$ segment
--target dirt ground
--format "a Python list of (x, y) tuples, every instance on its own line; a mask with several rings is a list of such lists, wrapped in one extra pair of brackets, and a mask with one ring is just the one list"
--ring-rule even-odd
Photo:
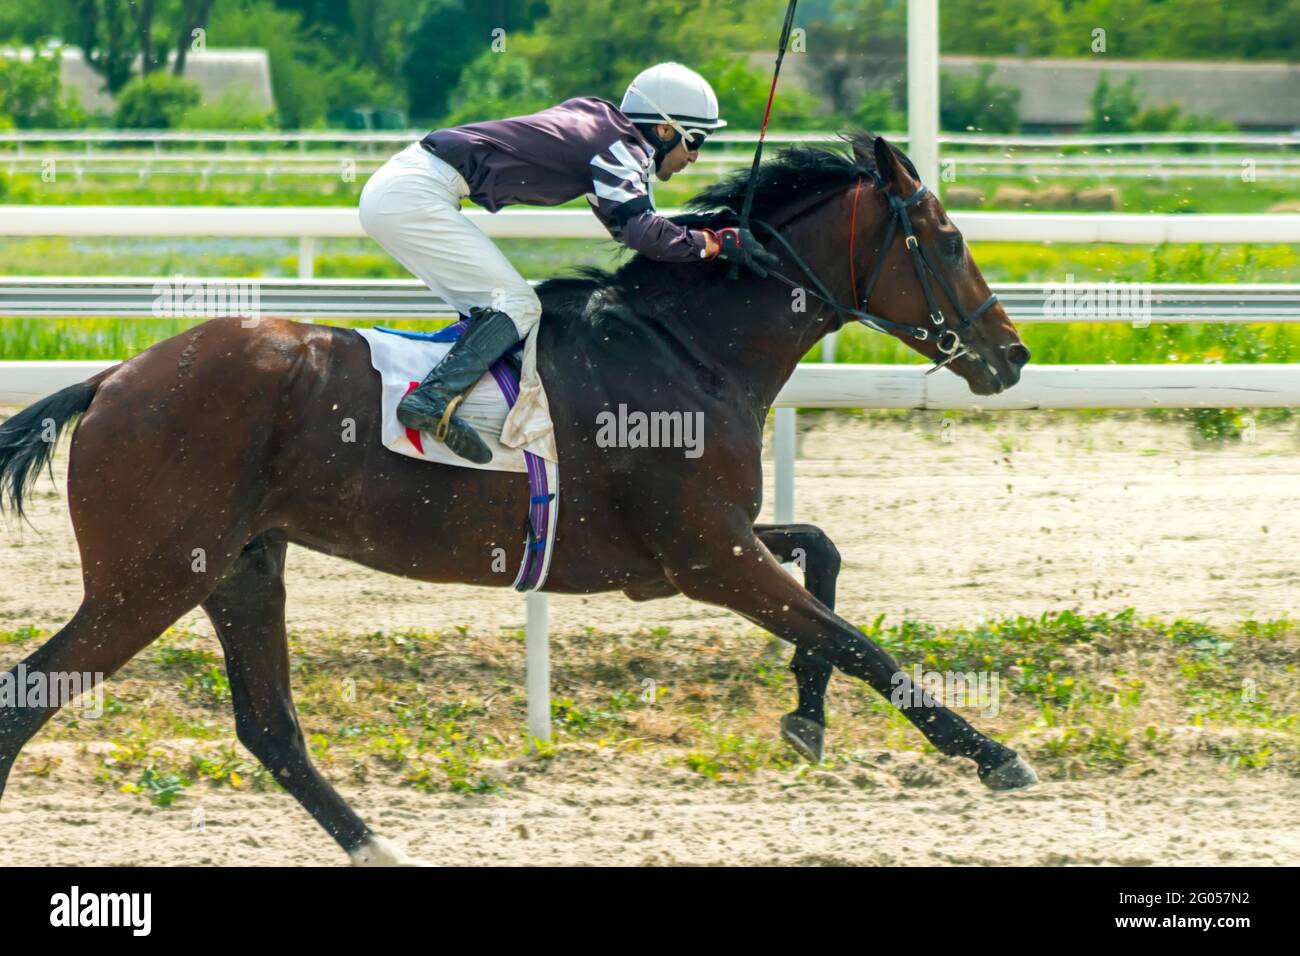
[[(983, 422), (931, 413), (887, 418), (803, 413), (795, 517), (823, 526), (844, 555), (837, 611), (854, 623), (911, 618), (946, 625), (1068, 608), (1199, 619), (1219, 623), (1300, 615), (1300, 441), (1293, 423), (1251, 426), (1247, 442), (1202, 446), (1188, 425), (1136, 417), (1006, 414)], [(519, 767), (510, 799), (489, 803), (469, 797), (366, 784), (343, 788), (372, 826), (419, 856), (444, 864), (936, 864), (947, 864), (1294, 865), (1300, 862), (1300, 783), (1283, 773), (1231, 774), (1216, 765), (1193, 762), (1140, 775), (1044, 784), (1019, 794), (989, 795), (965, 765), (914, 754), (881, 752), (878, 771), (860, 779), (814, 774), (800, 782), (761, 773), (745, 784), (710, 785), (637, 754), (568, 750), (545, 769)], [(57, 774), (15, 777), (0, 806), (0, 863), (337, 864), (344, 857), (288, 795), (214, 790), (202, 798), (203, 821)], [(462, 625), (479, 632), (523, 627), (523, 601), (513, 592), (407, 582), (296, 548), (290, 552), (288, 622), (295, 631), (447, 630)], [(33, 529), (0, 524), (0, 631), (28, 624), (57, 630), (80, 599), (79, 563), (62, 490), (65, 450), (56, 461), (57, 490), (44, 480), (32, 502)], [(753, 626), (727, 613), (678, 598), (637, 605), (618, 595), (552, 598), (552, 630), (577, 635), (586, 627), (621, 634), (667, 625), (676, 634), (747, 634)], [(924, 760), (927, 772), (896, 775), (897, 766)], [(209, 632), (200, 612), (178, 626)]]
[[(773, 773), (733, 787), (712, 783), (685, 769), (668, 769), (640, 755), (577, 749), (566, 751), (549, 766), (515, 773), (510, 797), (488, 799), (386, 786), (341, 784), (340, 789), (370, 826), (424, 861), (442, 865), (1066, 865), (1293, 866), (1300, 862), (1300, 782), (1277, 774), (1202, 777), (1178, 770), (1142, 777), (1120, 774), (1102, 781), (1049, 782), (1010, 794), (990, 794), (963, 762), (880, 751), (877, 770), (842, 775), (820, 771), (797, 783)], [(0, 807), (0, 865), (340, 865), (348, 858), (288, 794), (239, 793), (226, 787), (187, 797), (187, 808), (157, 808), (137, 797), (108, 793), (55, 777), (16, 776)], [(924, 763), (925, 773), (900, 773), (900, 769)]]
[[(1250, 442), (1200, 447), (1189, 425), (1112, 417), (1063, 419), (1039, 412), (1007, 413), (984, 424), (927, 413), (886, 421), (805, 412), (802, 416), (796, 482), (796, 521), (817, 523), (833, 538), (843, 557), (837, 611), (853, 622), (909, 617), (944, 625), (1073, 607), (1096, 611), (1135, 607), (1143, 614), (1232, 622), (1300, 614), (1300, 432), (1295, 424), (1257, 425)], [(514, 629), (523, 625), (523, 603), (513, 591), (409, 582), (298, 548), (290, 548), (287, 619), (290, 629)], [(0, 628), (28, 623), (56, 630), (75, 611), (81, 596), (80, 567), (63, 490), (67, 456), (63, 448), (55, 461), (56, 487), (42, 479), (31, 504), (32, 529), (6, 519), (0, 524)], [(731, 613), (675, 598), (637, 605), (617, 594), (553, 597), (550, 618), (554, 629), (622, 630), (667, 625), (750, 628)], [(179, 622), (186, 628), (208, 628), (201, 610)], [(764, 516), (769, 521), (772, 489), (769, 476)]]

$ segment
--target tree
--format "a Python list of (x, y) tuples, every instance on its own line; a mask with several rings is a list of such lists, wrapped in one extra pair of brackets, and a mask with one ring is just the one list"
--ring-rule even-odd
[(549, 0), (547, 17), (538, 21), (532, 33), (512, 40), (507, 54), (527, 56), (536, 75), (546, 77), (557, 100), (579, 95), (597, 95), (618, 101), (628, 83), (640, 71), (659, 62), (673, 60), (695, 68), (725, 51), (732, 55), (773, 48), (786, 4), (765, 0), (738, 4), (729, 0), (641, 0), (635, 3), (610, 3), (606, 0)]
[(441, 117), (465, 81), (461, 75), (470, 63), (491, 52), (494, 29), (504, 30), (505, 52), (492, 55), (509, 56), (512, 39), (527, 29), (545, 9), (545, 5), (534, 0), (498, 0), (492, 4), (468, 0), (425, 0), (404, 37), (405, 50), (401, 60), (401, 72), (406, 86), (411, 113), (423, 117)]
[(206, 29), (215, 0), (182, 0), (180, 14), (178, 21), (179, 27), (173, 73), (177, 76), (183, 76), (186, 64), (188, 52), (192, 47), (196, 31)]
[(117, 99), (117, 107), (114, 119), (115, 125), (120, 128), (173, 128), (179, 126), (182, 116), (201, 102), (201, 95), (197, 86), (189, 81), (163, 72), (156, 71), (144, 76), (134, 77), (123, 88)]
[(944, 72), (941, 76), (940, 119), (942, 128), (956, 131), (1013, 132), (1019, 129), (1019, 109), (1020, 90), (991, 81), (994, 68), (991, 64), (985, 63), (980, 65), (975, 75), (961, 75)]
[(164, 69), (174, 54), (173, 74), (183, 76), (194, 30), (206, 28), (215, 0), (95, 0), (70, 0), (70, 15), (65, 15), (65, 27), (71, 31), (89, 66), (104, 78), (107, 91), (115, 97), (131, 78), (135, 60), (139, 56), (141, 76)]
[(0, 54), (0, 127), (7, 124), (22, 129), (50, 129), (76, 127), (85, 123), (85, 116), (74, 90), (63, 90), (60, 71), (61, 52), (57, 49), (36, 48), (31, 60)]
[(547, 83), (533, 76), (527, 60), (489, 51), (483, 53), (463, 70), (461, 83), (451, 101), (451, 113), (438, 125), (448, 126), (531, 113), (553, 104)]
[(1103, 72), (1091, 96), (1091, 113), (1084, 131), (1098, 133), (1117, 133), (1131, 131), (1141, 106), (1137, 91), (1137, 77), (1132, 75), (1116, 86), (1111, 85), (1108, 75)]
[(110, 95), (116, 95), (131, 77), (133, 60), (139, 51), (137, 39), (132, 29), (133, 24), (126, 5), (109, 0), (75, 0), (76, 17), (74, 26), (76, 42), (83, 52), (85, 62), (105, 80), (105, 86)]

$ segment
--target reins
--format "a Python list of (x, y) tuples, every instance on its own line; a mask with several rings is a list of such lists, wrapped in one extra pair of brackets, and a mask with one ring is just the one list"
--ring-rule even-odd
[[(873, 185), (884, 193), (890, 205), (890, 220), (858, 309), (841, 305), (815, 272), (776, 228), (761, 220), (753, 219), (753, 224), (762, 227), (772, 239), (776, 240), (815, 289), (806, 291), (835, 310), (840, 315), (859, 322), (879, 332), (909, 337), (919, 341), (934, 340), (939, 353), (945, 357), (926, 372), (930, 374), (969, 352), (960, 335), (973, 326), (974, 322), (998, 301), (996, 294), (992, 294), (973, 312), (968, 314), (962, 309), (954, 291), (923, 250), (914, 232), (908, 210), (922, 201), (929, 190), (922, 184), (910, 197), (901, 200), (887, 190), (878, 175), (873, 175)], [(933, 329), (899, 323), (867, 311), (869, 301), (882, 270), (885, 257), (900, 225), (928, 306)], [(849, 246), (849, 264), (852, 295), (858, 295), (854, 250), (857, 208), (863, 179), (859, 176), (854, 191)], [(949, 328), (930, 281), (931, 274), (938, 282), (961, 319), (958, 329)], [(801, 284), (774, 270), (768, 270), (768, 274), (792, 288), (804, 288)], [(803, 216), (823, 203), (816, 203), (800, 211)], [(838, 194), (829, 193), (826, 202)]]

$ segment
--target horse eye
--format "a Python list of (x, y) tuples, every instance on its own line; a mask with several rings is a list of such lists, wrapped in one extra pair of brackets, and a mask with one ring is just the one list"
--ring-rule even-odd
[(959, 235), (949, 240), (947, 251), (952, 258), (956, 259), (962, 256), (964, 246), (962, 237)]

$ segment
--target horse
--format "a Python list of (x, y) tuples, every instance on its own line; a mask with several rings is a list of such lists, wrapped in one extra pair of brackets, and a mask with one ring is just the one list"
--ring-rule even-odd
[[(637, 602), (679, 594), (729, 609), (792, 644), (799, 705), (782, 722), (782, 733), (809, 760), (821, 757), (825, 689), (833, 668), (864, 681), (894, 704), (942, 754), (974, 760), (980, 781), (997, 791), (1035, 784), (1034, 770), (1011, 748), (986, 736), (912, 682), (887, 652), (833, 611), (840, 558), (828, 536), (815, 526), (755, 524), (762, 500), (761, 437), (770, 408), (802, 356), (824, 335), (856, 319), (900, 338), (986, 396), (1013, 386), (1030, 355), (935, 194), (926, 191), (907, 157), (883, 138), (861, 131), (843, 137), (849, 148), (792, 147), (758, 170), (738, 172), (694, 196), (680, 221), (730, 225), (753, 174), (753, 215), (783, 271), (729, 279), (725, 262), (668, 264), (633, 256), (612, 272), (589, 271), (540, 283), (539, 369), (548, 393), (565, 486), (547, 592), (581, 594), (619, 590)], [(284, 561), (290, 543), (420, 581), (502, 586), (513, 582), (495, 558), (499, 547), (516, 547), (530, 495), (518, 475), (421, 462), (389, 451), (380, 442), (379, 387), (366, 344), (355, 330), (269, 319), (217, 318), (160, 342), (132, 358), (35, 403), (0, 425), (0, 489), (14, 514), (71, 422), (68, 501), (82, 562), (84, 598), (69, 622), (9, 673), (111, 675), (196, 605), (209, 615), (224, 653), (238, 738), (359, 865), (419, 865), (411, 856), (368, 827), (310, 761), (292, 698), (285, 618)], [(621, 404), (648, 412), (699, 412), (708, 430), (697, 458), (665, 448), (608, 447), (597, 439), (598, 417)], [(19, 751), (58, 708), (49, 705), (0, 708), (0, 796)], [(801, 549), (809, 566), (803, 586), (782, 566)], [(948, 316), (931, 281), (943, 287)]]

